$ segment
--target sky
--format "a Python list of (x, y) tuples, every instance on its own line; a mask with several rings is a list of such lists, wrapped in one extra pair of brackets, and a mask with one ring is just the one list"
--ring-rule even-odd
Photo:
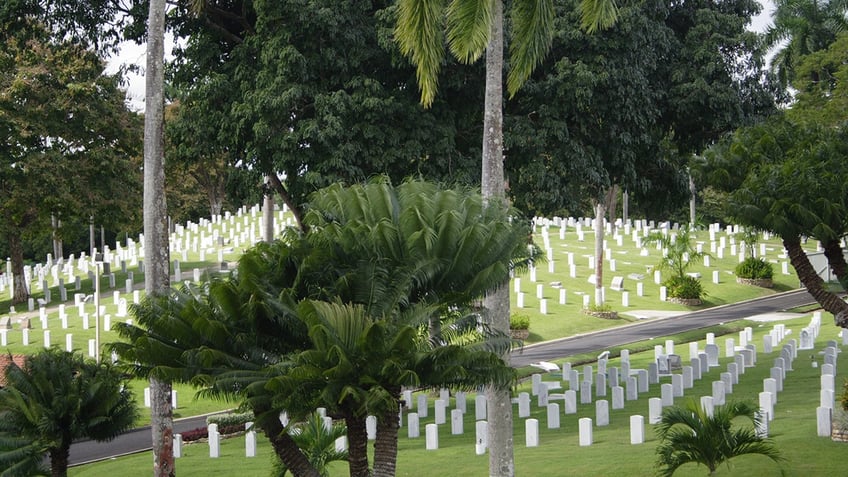
[[(110, 74), (117, 72), (121, 65), (134, 64), (140, 66), (140, 73), (127, 73), (127, 102), (131, 109), (141, 112), (144, 110), (145, 82), (143, 73), (145, 66), (146, 45), (139, 45), (134, 42), (125, 42), (121, 45), (119, 54), (109, 60), (106, 72)], [(771, 23), (771, 14), (774, 7), (772, 0), (759, 0), (763, 7), (762, 12), (752, 19), (751, 29), (762, 33)], [(165, 41), (166, 57), (170, 54), (173, 38), (169, 34)]]

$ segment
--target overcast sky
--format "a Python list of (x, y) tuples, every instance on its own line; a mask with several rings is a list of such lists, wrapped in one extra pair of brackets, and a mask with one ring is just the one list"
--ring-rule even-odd
[[(132, 64), (139, 65), (142, 73), (127, 73), (127, 102), (133, 110), (140, 111), (144, 110), (145, 86), (143, 72), (145, 65), (146, 45), (139, 45), (133, 42), (125, 42), (121, 47), (119, 55), (111, 59), (107, 68), (107, 73), (115, 73), (122, 64)], [(771, 14), (774, 7), (771, 0), (759, 0), (763, 7), (762, 13), (752, 19), (751, 30), (763, 32), (771, 24)], [(169, 35), (165, 42), (166, 56), (170, 53), (173, 37)]]

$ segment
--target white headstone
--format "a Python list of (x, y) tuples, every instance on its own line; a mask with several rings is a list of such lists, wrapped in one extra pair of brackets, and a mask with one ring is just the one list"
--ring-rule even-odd
[(660, 422), (662, 413), (663, 404), (662, 399), (658, 398), (649, 398), (648, 402), (649, 406), (649, 424), (656, 424)]
[(408, 438), (416, 438), (420, 437), (420, 421), (418, 413), (412, 412), (407, 415), (407, 423), (408, 421), (407, 432)]
[(635, 445), (644, 443), (645, 433), (644, 416), (638, 415), (631, 415), (630, 418), (630, 441), (632, 445)]
[(477, 420), (475, 427), (476, 455), (484, 455), (487, 447), (488, 430), (487, 429), (487, 421), (483, 420)]
[(580, 418), (578, 422), (579, 434), (579, 446), (591, 446), (593, 442), (593, 433), (592, 418)]
[(426, 450), (437, 450), (439, 446), (438, 431), (438, 426), (435, 424), (428, 424), (425, 426), (426, 442)]
[(547, 429), (556, 429), (560, 428), (560, 416), (559, 405), (555, 403), (549, 403), (547, 406)]
[(537, 447), (539, 444), (539, 428), (537, 419), (527, 419), (525, 422), (525, 441), (526, 447)]
[(606, 400), (599, 400), (595, 402), (596, 414), (596, 425), (600, 427), (609, 425), (609, 402)]

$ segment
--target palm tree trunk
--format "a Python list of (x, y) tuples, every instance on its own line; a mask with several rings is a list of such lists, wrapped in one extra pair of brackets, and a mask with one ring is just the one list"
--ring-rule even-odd
[[(481, 190), (485, 199), (501, 199), (505, 197), (505, 186), (503, 166), (503, 0), (494, 0), (493, 5), (492, 30), (486, 52), (486, 73)], [(486, 390), (488, 409), (488, 443), (490, 452), (489, 467), (490, 476), (514, 477), (513, 431), (512, 408), (510, 390), (489, 386)], [(508, 334), (510, 308), (508, 287), (505, 283), (496, 290), (485, 297), (484, 302), (493, 329)], [(508, 351), (502, 358), (508, 363), (509, 357)]]
[[(398, 408), (387, 411), (378, 418), (377, 427), (377, 433), (374, 448), (374, 477), (392, 477), (396, 475), (397, 446), (399, 423)], [(399, 398), (399, 390), (395, 395)]]
[[(58, 448), (50, 449), (49, 457), (51, 468), (51, 477), (66, 477), (67, 473), (69, 454), (69, 444)], [(68, 443), (70, 443), (70, 438), (68, 438)]]
[[(164, 153), (164, 36), (165, 0), (151, 0), (149, 7), (148, 28), (148, 47), (146, 67), (146, 87), (144, 137), (144, 177), (143, 206), (145, 261), (145, 292), (149, 296), (163, 293), (170, 288), (169, 265), (169, 235), (165, 194)], [(173, 411), (171, 405), (171, 383), (152, 376), (150, 380), (151, 396), (151, 425), (154, 477), (171, 477), (176, 474), (173, 452)]]
[(823, 280), (816, 272), (802, 248), (799, 237), (783, 237), (783, 244), (789, 257), (791, 264), (795, 269), (799, 279), (813, 298), (827, 311), (834, 315), (837, 326), (844, 327), (848, 327), (846, 320), (848, 317), (848, 304), (835, 294), (825, 289)]
[[(281, 423), (278, 418), (274, 417), (269, 419), (263, 419), (259, 425), (267, 437), (268, 437), (277, 456), (286, 466), (295, 477), (320, 477), (320, 473), (311, 464)], [(258, 409), (253, 409), (256, 416), (260, 415), (264, 413)]]
[(349, 473), (350, 477), (370, 477), (371, 474), (368, 463), (367, 447), (368, 445), (365, 418), (357, 416), (352, 413), (346, 413), (345, 419), (347, 428), (349, 467)]

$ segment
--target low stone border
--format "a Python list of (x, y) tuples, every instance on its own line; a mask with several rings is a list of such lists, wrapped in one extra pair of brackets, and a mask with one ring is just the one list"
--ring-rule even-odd
[(765, 288), (773, 288), (773, 279), (752, 279), (737, 277), (736, 282), (740, 284), (750, 285)]
[(522, 329), (512, 329), (511, 328), (510, 333), (512, 339), (525, 340), (528, 338), (530, 333), (528, 329), (520, 330)]

